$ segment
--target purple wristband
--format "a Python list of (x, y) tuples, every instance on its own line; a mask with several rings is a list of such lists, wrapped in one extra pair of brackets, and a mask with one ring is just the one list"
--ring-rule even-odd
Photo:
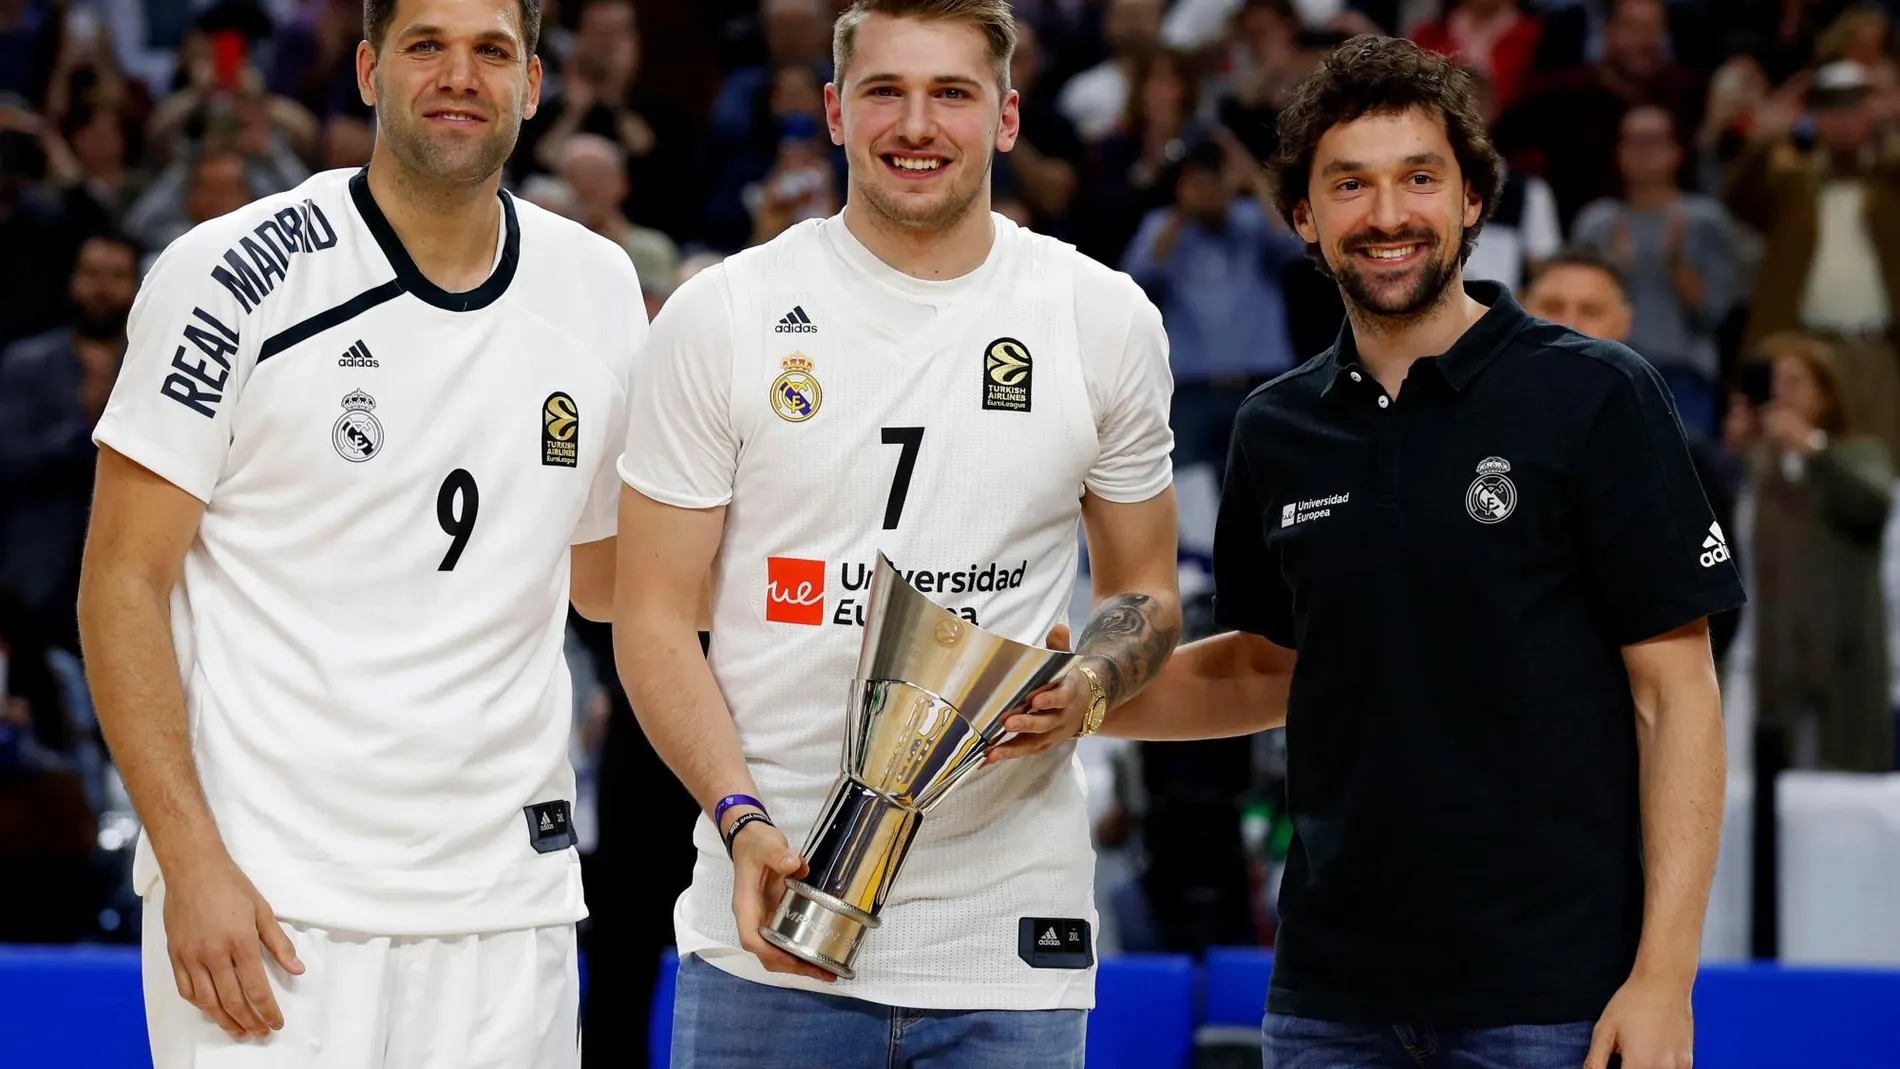
[(713, 817), (713, 821), (716, 831), (719, 827), (725, 812), (734, 806), (743, 805), (751, 806), (763, 812), (767, 809), (759, 800), (748, 795), (740, 794), (734, 794), (724, 797), (717, 803)]

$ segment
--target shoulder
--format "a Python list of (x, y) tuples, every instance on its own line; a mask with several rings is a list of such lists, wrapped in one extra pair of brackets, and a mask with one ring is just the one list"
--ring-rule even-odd
[(0, 348), (0, 375), (34, 374), (45, 365), (66, 359), (72, 345), (74, 334), (72, 328), (60, 327), (20, 339)]
[(1335, 345), (1254, 389), (1242, 402), (1236, 414), (1236, 427), (1244, 425), (1252, 429), (1281, 415), (1309, 408), (1329, 383), (1328, 373), (1336, 364), (1337, 349)]
[(1084, 254), (1068, 244), (1046, 236), (1024, 231), (1024, 237), (1048, 263), (1065, 265), (1071, 274), (1078, 327), (1085, 337), (1093, 336), (1120, 350), (1130, 337), (1138, 335), (1160, 335), (1163, 331), (1160, 313), (1146, 292), (1130, 275)]
[(591, 304), (596, 300), (627, 301), (640, 292), (637, 272), (625, 248), (577, 223), (512, 194), (509, 199), (517, 217), (524, 247), (524, 258), (531, 249), (536, 263), (529, 265), (531, 271), (550, 271), (560, 288)]
[(1707, 226), (1721, 227), (1726, 228), (1729, 223), (1729, 216), (1727, 210), (1718, 199), (1702, 194), (1686, 194), (1681, 201), (1681, 211), (1689, 221)]
[(734, 316), (730, 270), (732, 259), (728, 258), (696, 273), (669, 296), (653, 321), (655, 337), (669, 340), (675, 344), (708, 337), (730, 337), (733, 330)]
[(1574, 227), (1577, 234), (1581, 236), (1585, 230), (1592, 230), (1607, 225), (1614, 220), (1620, 209), (1619, 203), (1613, 198), (1605, 197), (1589, 202), (1578, 213)]
[(1598, 403), (1620, 393), (1644, 396), (1666, 391), (1658, 373), (1641, 355), (1622, 343), (1587, 336), (1576, 330), (1529, 316), (1511, 344), (1500, 356), (1500, 361), (1521, 366), (1525, 380), (1540, 384), (1540, 391), (1572, 410), (1595, 399)]
[(256, 255), (282, 259), (301, 251), (328, 248), (336, 243), (348, 207), (350, 170), (340, 169), (318, 173), (292, 189), (259, 198), (231, 212), (195, 225), (166, 246), (155, 259), (148, 275), (164, 271), (210, 271), (218, 262), (231, 258), (249, 261), (252, 254), (246, 243), (257, 250)]

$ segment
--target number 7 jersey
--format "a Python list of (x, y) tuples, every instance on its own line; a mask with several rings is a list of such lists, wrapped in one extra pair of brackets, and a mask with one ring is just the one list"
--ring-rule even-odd
[[(128, 355), (95, 438), (206, 504), (172, 601), (172, 628), (200, 781), (233, 858), (282, 917), (319, 926), (388, 935), (458, 934), (575, 922), (585, 915), (571, 819), (571, 686), (563, 654), (571, 547), (614, 535), (628, 375), (648, 328), (636, 275), (623, 250), (576, 225), (502, 193), (496, 259), (485, 283), (464, 293), (446, 293), (421, 275), (370, 195), (366, 171), (332, 171), (196, 228), (164, 250), (143, 283), (130, 319)], [(134, 880), (142, 893), (158, 874), (148, 844), (140, 842)]]
[[(710, 660), (762, 799), (795, 849), (802, 846), (841, 764), (848, 696), (860, 651), (871, 568), (881, 551), (929, 598), (993, 633), (1039, 645), (1068, 612), (1077, 570), (1078, 528), (1084, 491), (1111, 502), (1146, 502), (1171, 484), (1167, 345), (1158, 312), (1131, 279), (993, 214), (994, 242), (983, 266), (949, 282), (914, 280), (881, 263), (835, 218), (804, 223), (693, 278), (668, 300), (640, 366), (621, 475), (640, 493), (681, 508), (727, 506), (714, 586)], [(1093, 855), (1072, 745), (981, 770), (925, 818), (851, 980), (828, 985), (763, 971), (740, 947), (731, 907), (731, 865), (709, 821), (697, 824), (698, 868), (675, 914), (679, 949), (758, 982), (826, 991), (897, 1006), (938, 1009), (1087, 1008), (1093, 996), (1092, 970), (1046, 956), (1037, 941), (1054, 928), (1080, 939), (1093, 919)]]

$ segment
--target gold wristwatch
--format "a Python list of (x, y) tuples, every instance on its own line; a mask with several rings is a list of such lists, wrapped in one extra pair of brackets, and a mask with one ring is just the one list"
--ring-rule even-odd
[(1108, 696), (1098, 675), (1095, 670), (1078, 660), (1074, 668), (1090, 682), (1091, 698), (1082, 725), (1074, 737), (1081, 738), (1096, 734), (1100, 729), (1108, 708)]

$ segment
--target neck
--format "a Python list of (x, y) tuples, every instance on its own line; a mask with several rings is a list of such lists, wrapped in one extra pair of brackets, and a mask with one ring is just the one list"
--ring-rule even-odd
[(440, 182), (416, 175), (384, 150), (380, 142), (372, 156), (368, 177), (369, 191), (423, 277), (450, 293), (475, 289), (490, 274), (499, 238), (499, 172), (478, 183), (461, 184)]
[(1672, 183), (1663, 182), (1638, 186), (1634, 185), (1628, 189), (1626, 199), (1631, 208), (1640, 211), (1650, 211), (1665, 208), (1679, 200), (1680, 192)]
[(1446, 288), (1442, 297), (1429, 309), (1417, 315), (1400, 319), (1369, 314), (1347, 301), (1347, 311), (1358, 356), (1390, 396), (1397, 396), (1413, 361), (1447, 352), (1489, 309), (1465, 293), (1461, 270)]
[(873, 211), (847, 202), (843, 220), (848, 231), (881, 261), (904, 274), (920, 279), (939, 280), (961, 277), (978, 268), (988, 256), (995, 237), (987, 189), (960, 218), (945, 229), (916, 229), (899, 226)]

